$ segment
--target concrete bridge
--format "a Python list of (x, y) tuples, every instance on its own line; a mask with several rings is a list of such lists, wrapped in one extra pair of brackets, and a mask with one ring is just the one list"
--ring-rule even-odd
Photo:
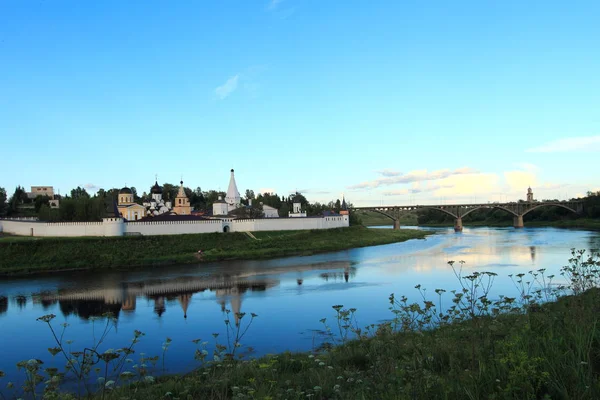
[(400, 213), (407, 211), (415, 211), (421, 209), (430, 209), (439, 211), (447, 214), (451, 216), (455, 219), (454, 229), (458, 232), (463, 230), (462, 218), (474, 211), (481, 209), (501, 209), (513, 215), (514, 225), (515, 228), (524, 228), (523, 217), (528, 213), (540, 207), (560, 207), (568, 210), (574, 213), (581, 214), (583, 211), (583, 202), (579, 201), (533, 201), (530, 202), (490, 203), (468, 204), (440, 205), (387, 206), (361, 207), (352, 207), (351, 210), (358, 211), (360, 210), (376, 212), (386, 216), (392, 220), (394, 225), (394, 229), (400, 229)]

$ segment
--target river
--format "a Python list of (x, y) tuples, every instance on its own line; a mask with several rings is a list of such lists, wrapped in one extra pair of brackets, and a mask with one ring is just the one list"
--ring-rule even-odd
[(248, 322), (250, 313), (259, 314), (241, 342), (245, 346), (252, 346), (258, 355), (293, 350), (310, 350), (315, 344), (315, 330), (322, 329), (320, 318), (333, 319), (333, 304), (357, 308), (358, 323), (362, 326), (391, 318), (388, 308), (388, 294), (405, 295), (414, 301), (420, 299), (414, 285), (421, 284), (432, 295), (435, 288), (456, 289), (458, 284), (447, 262), (464, 260), (466, 271), (492, 271), (498, 274), (493, 293), (516, 297), (517, 292), (507, 275), (543, 268), (559, 277), (560, 267), (566, 264), (572, 249), (600, 249), (600, 233), (580, 230), (563, 230), (551, 228), (464, 228), (462, 234), (443, 228), (423, 228), (436, 233), (424, 239), (305, 257), (294, 257), (262, 261), (240, 261), (143, 269), (130, 272), (65, 272), (21, 278), (1, 278), (0, 283), (0, 330), (2, 337), (2, 354), (0, 368), (7, 374), (0, 386), (4, 388), (7, 381), (23, 382), (23, 375), (14, 367), (18, 361), (36, 358), (44, 360), (47, 366), (64, 366), (64, 360), (51, 356), (47, 349), (56, 346), (49, 329), (35, 318), (52, 313), (58, 317), (52, 323), (57, 326), (66, 321), (69, 325), (63, 339), (73, 340), (72, 349), (77, 350), (89, 345), (101, 332), (104, 321), (93, 318), (109, 311), (115, 313), (117, 320), (100, 349), (119, 348), (129, 345), (135, 328), (145, 333), (132, 357), (137, 360), (140, 352), (150, 355), (160, 355), (166, 337), (173, 339), (166, 356), (166, 371), (170, 373), (189, 371), (196, 365), (193, 356), (195, 346), (191, 341), (198, 338), (214, 343), (212, 333), (225, 333), (223, 308), (248, 313), (242, 321), (242, 327)]

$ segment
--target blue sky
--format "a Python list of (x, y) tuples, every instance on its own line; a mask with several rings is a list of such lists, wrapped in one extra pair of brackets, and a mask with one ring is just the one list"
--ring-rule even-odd
[(357, 1), (335, 2), (293, 0), (174, 2), (146, 1), (0, 1), (0, 154), (3, 166), (0, 183), (11, 194), (16, 185), (53, 185), (63, 193), (78, 185), (99, 188), (134, 186), (141, 192), (149, 190), (157, 173), (160, 182), (177, 183), (182, 175), (186, 186), (226, 190), (230, 168), (235, 168), (239, 190), (274, 190), (283, 195), (299, 189), (311, 200), (324, 201), (344, 195), (355, 204), (424, 204), (430, 202), (495, 201), (522, 198), (529, 184), (538, 197), (568, 197), (600, 188), (597, 176), (600, 147), (600, 3), (596, 1), (465, 1), (451, 2), (385, 1), (373, 2)]

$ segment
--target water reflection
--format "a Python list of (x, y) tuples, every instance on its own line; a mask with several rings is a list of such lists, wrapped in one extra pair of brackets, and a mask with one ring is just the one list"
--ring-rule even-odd
[[(232, 273), (208, 274), (201, 276), (182, 276), (165, 279), (151, 279), (123, 282), (118, 275), (106, 277), (95, 287), (89, 287), (89, 281), (66, 282), (68, 287), (59, 287), (55, 290), (45, 291), (31, 295), (33, 305), (40, 306), (46, 311), (58, 304), (58, 308), (64, 317), (76, 316), (83, 320), (88, 320), (92, 317), (101, 317), (110, 312), (117, 319), (123, 314), (134, 314), (140, 298), (153, 303), (153, 312), (160, 319), (173, 305), (177, 305), (182, 318), (187, 320), (189, 307), (194, 294), (206, 292), (214, 294), (217, 303), (223, 312), (227, 309), (232, 311), (236, 324), (240, 324), (237, 315), (242, 312), (242, 297), (248, 292), (263, 292), (280, 285), (280, 280), (276, 276), (286, 273), (295, 272), (299, 277), (304, 273), (325, 270), (319, 273), (319, 277), (326, 281), (348, 281), (356, 276), (356, 268), (348, 261), (287, 267), (265, 268), (248, 271), (236, 271)], [(13, 296), (13, 301), (19, 309), (26, 308), (28, 296), (20, 294)], [(0, 297), (0, 315), (8, 310), (7, 297)], [(304, 278), (297, 278), (297, 284), (301, 285)]]

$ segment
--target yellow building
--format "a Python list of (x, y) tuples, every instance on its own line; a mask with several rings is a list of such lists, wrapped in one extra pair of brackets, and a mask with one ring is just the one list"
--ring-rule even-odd
[(133, 193), (130, 188), (124, 186), (119, 192), (118, 199), (118, 203), (117, 207), (121, 217), (125, 219), (130, 221), (134, 221), (143, 218), (145, 215), (146, 209), (141, 205), (134, 203), (134, 198)]
[(173, 204), (173, 212), (178, 215), (191, 215), (192, 208), (191, 207), (190, 202), (185, 193), (183, 185), (183, 181), (181, 181), (179, 190), (177, 195)]

